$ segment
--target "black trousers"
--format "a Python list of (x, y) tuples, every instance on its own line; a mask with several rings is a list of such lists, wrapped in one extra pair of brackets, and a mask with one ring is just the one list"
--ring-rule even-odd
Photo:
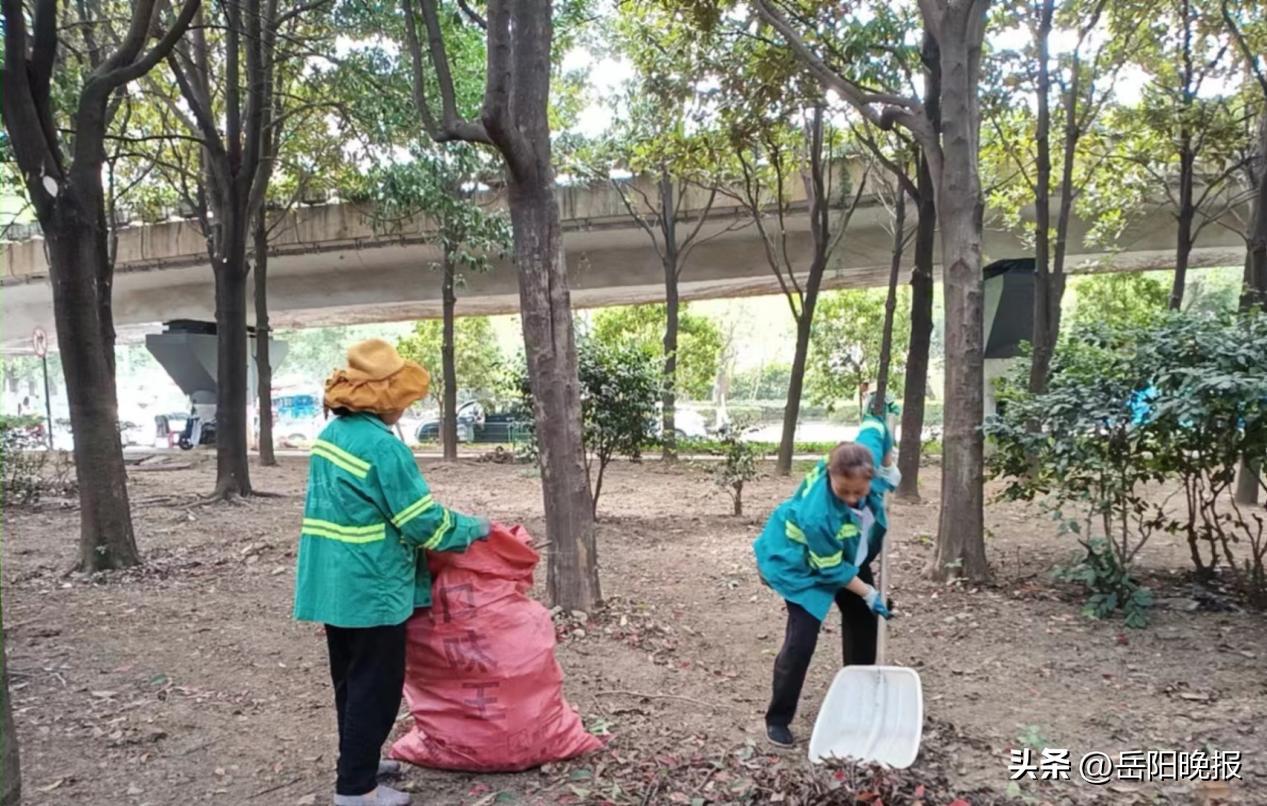
[[(786, 602), (788, 615), (785, 639), (774, 665), (772, 698), (766, 714), (766, 724), (784, 727), (789, 726), (793, 720), (810, 662), (816, 648), (821, 622), (796, 603)], [(844, 665), (874, 665), (879, 618), (869, 608), (861, 597), (843, 588), (837, 593), (835, 601), (842, 614), (842, 660)], [(857, 575), (866, 583), (874, 584), (870, 566), (864, 566)]]
[(392, 729), (401, 703), (405, 673), (406, 626), (402, 625), (367, 628), (340, 628), (329, 625), (325, 627), (336, 705), (339, 736), (336, 793), (340, 795), (365, 795), (377, 787), (376, 775), (381, 749)]

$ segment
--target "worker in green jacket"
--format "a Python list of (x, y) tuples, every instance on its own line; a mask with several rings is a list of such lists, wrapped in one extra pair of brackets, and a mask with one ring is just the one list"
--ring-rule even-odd
[(760, 578), (786, 601), (787, 623), (784, 643), (775, 661), (771, 701), (766, 714), (767, 736), (771, 743), (785, 749), (796, 743), (790, 728), (822, 624), (834, 603), (842, 613), (842, 648), (844, 664), (874, 665), (878, 618), (890, 618), (889, 607), (874, 586), (871, 562), (879, 554), (888, 526), (884, 495), (899, 484), (899, 473), (893, 461), (891, 428), (883, 419), (867, 413), (855, 442), (841, 443), (815, 465), (790, 497), (775, 510), (754, 545)]
[(405, 672), (406, 622), (416, 609), (431, 605), (431, 583), (425, 551), (461, 551), (490, 532), (489, 521), (449, 511), (434, 501), (410, 450), (390, 431), (407, 408), (427, 393), (429, 376), (421, 366), (405, 360), (384, 340), (370, 340), (353, 346), (348, 353), (348, 368), (339, 370), (325, 383), (325, 408), (335, 415), (312, 447), (307, 495), (298, 552), (294, 618), (325, 624), (337, 716), (339, 743), (335, 806), (408, 806), (411, 797), (377, 781), (401, 772), (398, 762), (380, 761), (380, 750), (394, 723), (401, 702)]

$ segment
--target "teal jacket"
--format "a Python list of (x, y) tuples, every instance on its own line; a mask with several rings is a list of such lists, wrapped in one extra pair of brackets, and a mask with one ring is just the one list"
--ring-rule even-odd
[[(837, 592), (857, 575), (859, 568), (855, 563), (863, 536), (859, 524), (847, 505), (836, 497), (829, 485), (826, 457), (817, 463), (789, 498), (774, 511), (754, 545), (759, 572), (768, 585), (788, 601), (798, 604), (820, 621), (826, 618)], [(873, 479), (866, 503), (873, 513), (874, 522), (862, 565), (867, 565), (878, 553), (887, 531), (884, 495), (892, 486), (877, 477)], [(866, 415), (856, 441), (871, 450), (875, 467), (879, 467), (894, 443), (884, 421), (871, 415)]]
[(482, 531), (478, 520), (444, 508), (433, 500), (412, 453), (378, 417), (366, 413), (339, 417), (328, 424), (312, 448), (307, 496), (298, 552), (294, 610), (295, 619), (351, 628), (398, 625), (408, 619), (415, 609), (431, 605), (431, 581), (424, 551), (465, 550)]

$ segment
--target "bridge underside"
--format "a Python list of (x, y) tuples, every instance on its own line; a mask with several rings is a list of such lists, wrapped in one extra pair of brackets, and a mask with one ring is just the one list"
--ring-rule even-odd
[[(437, 249), (420, 238), (297, 241), (282, 246), (269, 262), (269, 305), (273, 327), (298, 328), (430, 318), (440, 316), (440, 279)], [(663, 268), (647, 234), (627, 217), (602, 224), (571, 222), (564, 239), (574, 307), (593, 307), (663, 300)], [(163, 321), (175, 319), (214, 320), (212, 275), (205, 258), (185, 250), (185, 257), (121, 262), (114, 284), (114, 315), (121, 342), (136, 341)], [(706, 221), (682, 275), (682, 294), (687, 300), (778, 293), (781, 289), (756, 228), (731, 213)], [(856, 213), (825, 274), (825, 288), (881, 286), (887, 282), (892, 236), (888, 231), (889, 213), (874, 203)], [(1144, 219), (1114, 253), (1081, 246), (1081, 237), (1071, 238), (1070, 271), (1162, 269), (1173, 266), (1173, 219), (1162, 212)], [(26, 350), (33, 327), (42, 326), (53, 336), (51, 290), (46, 277), (33, 272), (22, 278), (11, 273), (4, 283), (2, 339), (5, 352)], [(504, 262), (491, 271), (466, 276), (459, 292), (459, 314), (498, 314), (519, 312), (517, 282), (513, 267)], [(1194, 266), (1239, 265), (1246, 254), (1240, 237), (1220, 227), (1207, 227), (1192, 257)], [(1026, 244), (1011, 231), (991, 227), (986, 233), (983, 262), (1032, 254)], [(796, 267), (808, 266), (811, 249), (807, 215), (792, 217), (787, 242), (775, 245)], [(902, 280), (909, 278), (909, 249)]]

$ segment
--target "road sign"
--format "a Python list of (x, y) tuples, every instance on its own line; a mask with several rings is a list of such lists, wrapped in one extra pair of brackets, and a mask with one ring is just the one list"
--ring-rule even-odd
[(32, 345), (36, 356), (42, 358), (46, 357), (48, 350), (48, 338), (46, 333), (42, 327), (36, 327), (32, 336)]

